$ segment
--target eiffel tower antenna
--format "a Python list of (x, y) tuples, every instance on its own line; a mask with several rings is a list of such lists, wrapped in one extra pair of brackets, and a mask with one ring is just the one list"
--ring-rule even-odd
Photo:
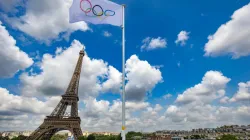
[[(53, 135), (59, 131), (66, 130), (70, 131), (74, 136), (74, 140), (75, 138), (77, 140), (79, 136), (82, 136), (82, 131), (80, 127), (81, 120), (79, 116), (78, 115), (78, 100), (79, 102), (78, 91), (79, 83), (81, 70), (83, 57), (85, 54), (84, 49), (82, 49), (79, 54), (79, 57), (73, 75), (66, 91), (65, 94), (62, 95), (62, 99), (61, 100), (51, 114), (45, 118), (43, 123), (25, 140), (49, 140)], [(65, 113), (68, 106), (71, 106), (71, 111), (67, 116)]]

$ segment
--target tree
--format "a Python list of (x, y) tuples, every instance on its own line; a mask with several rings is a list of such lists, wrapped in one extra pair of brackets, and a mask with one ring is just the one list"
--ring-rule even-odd
[(0, 136), (0, 140), (10, 140), (6, 135), (6, 137)]
[(92, 134), (90, 134), (87, 138), (87, 140), (95, 140), (95, 136)]
[(117, 136), (116, 140), (122, 140), (121, 133)]
[(138, 132), (131, 131), (126, 134), (126, 139), (128, 140), (132, 140), (133, 137), (137, 136), (141, 136), (142, 138), (142, 133)]
[(19, 136), (11, 139), (12, 140), (25, 140), (27, 137), (28, 136), (20, 135)]
[(110, 135), (111, 136), (105, 135), (95, 135), (95, 139), (98, 140), (116, 140), (116, 136)]
[(62, 135), (56, 134), (57, 135), (53, 135), (51, 139), (52, 140), (63, 140), (67, 139), (67, 136), (66, 135)]
[(236, 136), (228, 134), (229, 135), (224, 135), (219, 138), (216, 138), (216, 140), (238, 140), (238, 138)]
[(83, 136), (81, 136), (77, 138), (79, 139), (77, 140), (87, 140), (87, 138)]

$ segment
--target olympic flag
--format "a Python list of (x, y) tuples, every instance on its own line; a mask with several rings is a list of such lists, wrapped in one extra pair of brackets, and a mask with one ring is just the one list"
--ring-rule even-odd
[(108, 0), (73, 0), (73, 3), (69, 11), (70, 18), (69, 19), (70, 23), (72, 23), (80, 21), (84, 21), (89, 22), (95, 24), (109, 24), (117, 26), (122, 26), (122, 6)]

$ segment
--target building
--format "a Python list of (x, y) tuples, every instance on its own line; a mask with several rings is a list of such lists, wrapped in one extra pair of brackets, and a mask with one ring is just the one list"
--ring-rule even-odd
[(172, 137), (171, 140), (184, 140), (184, 138), (182, 137), (175, 136), (177, 137)]
[(32, 131), (5, 131), (7, 132), (3, 132), (2, 131), (1, 136), (6, 137), (6, 136), (10, 138), (11, 139), (15, 137), (19, 137), (17, 136), (21, 135), (27, 136), (31, 135)]
[(88, 132), (88, 131), (84, 131), (86, 132), (83, 132), (83, 136), (86, 137), (88, 137), (91, 133)]

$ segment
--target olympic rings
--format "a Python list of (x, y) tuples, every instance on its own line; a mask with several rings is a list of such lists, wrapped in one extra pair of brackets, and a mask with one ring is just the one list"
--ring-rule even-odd
[[(106, 16), (114, 16), (115, 14), (115, 12), (111, 10), (106, 10), (104, 14)], [(107, 14), (108, 12), (112, 14)]]
[[(92, 9), (91, 10), (92, 7), (92, 3), (88, 0), (81, 0), (80, 3), (80, 8), (83, 12), (87, 13), (91, 12)], [(90, 7), (91, 7), (91, 8), (87, 8), (85, 11), (82, 6), (82, 5), (84, 1), (88, 2)]]
[[(95, 5), (92, 9), (93, 14), (96, 16), (102, 16), (103, 14), (103, 8), (99, 5)], [(95, 9), (95, 7), (99, 7), (101, 10), (102, 11), (98, 14)]]
[[(113, 16), (115, 15), (115, 11), (111, 10), (106, 10), (104, 11), (102, 7), (100, 5), (96, 5), (92, 6), (92, 2), (91, 4), (90, 0), (80, 0), (80, 9), (87, 15), (85, 16), (94, 17), (98, 17), (103, 16), (103, 15), (107, 17), (109, 16)], [(83, 6), (87, 4), (85, 3), (88, 3), (88, 8), (84, 8)], [(93, 15), (89, 15), (89, 13), (91, 12), (91, 10)]]

